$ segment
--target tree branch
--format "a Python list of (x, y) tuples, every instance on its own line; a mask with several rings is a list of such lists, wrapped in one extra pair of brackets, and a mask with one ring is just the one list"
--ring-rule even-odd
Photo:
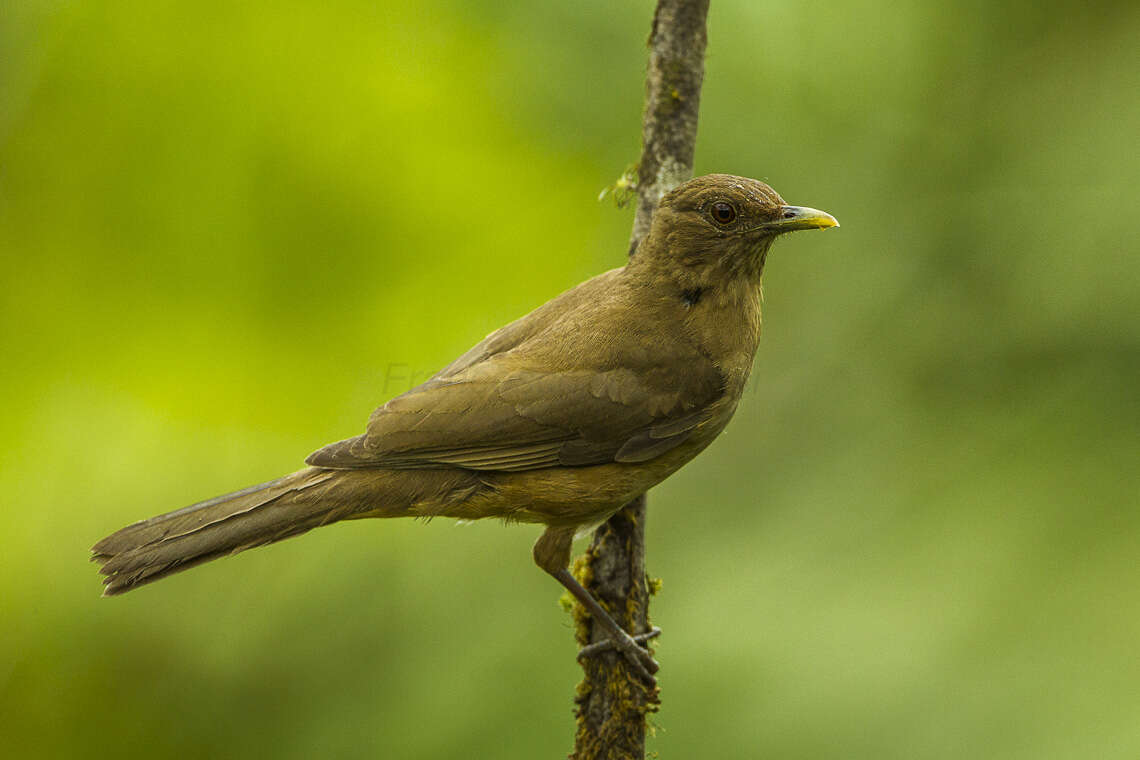
[[(658, 0), (649, 40), (650, 53), (646, 84), (646, 102), (642, 127), (643, 148), (638, 173), (638, 203), (629, 249), (631, 257), (648, 230), (652, 215), (663, 195), (692, 175), (706, 42), (706, 18), (710, 0)], [(578, 686), (574, 760), (644, 758), (647, 715), (659, 705), (658, 688), (649, 689), (614, 651), (609, 651), (583, 659), (584, 680)], [(645, 567), (645, 495), (627, 505), (596, 531), (590, 548), (574, 565), (577, 578), (627, 631), (634, 634), (648, 632), (649, 587)], [(584, 645), (606, 639), (609, 634), (578, 606), (575, 610), (579, 643)]]

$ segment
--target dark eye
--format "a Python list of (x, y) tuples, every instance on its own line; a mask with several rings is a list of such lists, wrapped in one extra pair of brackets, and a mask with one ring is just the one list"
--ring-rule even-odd
[(725, 225), (729, 224), (735, 220), (737, 215), (737, 211), (731, 204), (722, 201), (714, 203), (710, 208), (710, 214), (715, 221), (720, 224)]

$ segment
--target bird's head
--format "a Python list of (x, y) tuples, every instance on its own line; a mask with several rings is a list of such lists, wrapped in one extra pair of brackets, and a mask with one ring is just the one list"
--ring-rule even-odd
[(770, 244), (778, 236), (795, 230), (820, 229), (838, 226), (837, 220), (829, 214), (812, 208), (788, 205), (771, 187), (757, 180), (725, 174), (710, 174), (687, 181), (665, 195), (654, 214), (650, 231), (634, 255), (634, 262), (640, 257), (653, 260), (643, 263), (666, 267), (680, 275), (694, 275), (696, 279), (753, 277), (759, 279)]

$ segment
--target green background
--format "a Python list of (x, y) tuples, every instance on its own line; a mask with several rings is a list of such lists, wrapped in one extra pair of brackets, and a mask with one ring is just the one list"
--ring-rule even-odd
[[(115, 600), (102, 599), (87, 547), (120, 525), (290, 471), (321, 444), (360, 433), (369, 410), (451, 360), (487, 333), (589, 276), (622, 264), (632, 214), (595, 199), (637, 156), (650, 3), (426, 0), (418, 3), (8, 2), (0, 6), (0, 452), (0, 753), (6, 757), (562, 757), (571, 747), (575, 649), (556, 585), (530, 564), (536, 528), (399, 521), (342, 524), (193, 571)], [(1140, 5), (922, 0), (833, 4), (714, 0), (696, 168), (765, 178), (789, 201), (834, 212), (843, 228), (783, 239), (767, 262), (765, 332), (751, 385), (732, 425), (709, 451), (651, 494), (648, 563), (665, 584), (655, 603), (663, 702), (650, 748), (666, 758), (1136, 758), (1140, 752), (1140, 235), (1135, 218), (1140, 160)]]

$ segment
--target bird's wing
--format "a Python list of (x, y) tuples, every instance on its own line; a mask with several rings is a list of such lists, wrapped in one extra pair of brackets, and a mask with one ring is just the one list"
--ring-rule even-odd
[(712, 361), (694, 351), (692, 356), (675, 357), (667, 366), (618, 366), (548, 370), (507, 350), (448, 375), (443, 373), (417, 388), (389, 401), (373, 413), (365, 435), (328, 445), (307, 458), (310, 465), (333, 468), (417, 468), (452, 467), (476, 470), (516, 471), (557, 466), (583, 466), (611, 462), (638, 462), (650, 460), (685, 441), (708, 417), (709, 406), (724, 393), (724, 378)]

